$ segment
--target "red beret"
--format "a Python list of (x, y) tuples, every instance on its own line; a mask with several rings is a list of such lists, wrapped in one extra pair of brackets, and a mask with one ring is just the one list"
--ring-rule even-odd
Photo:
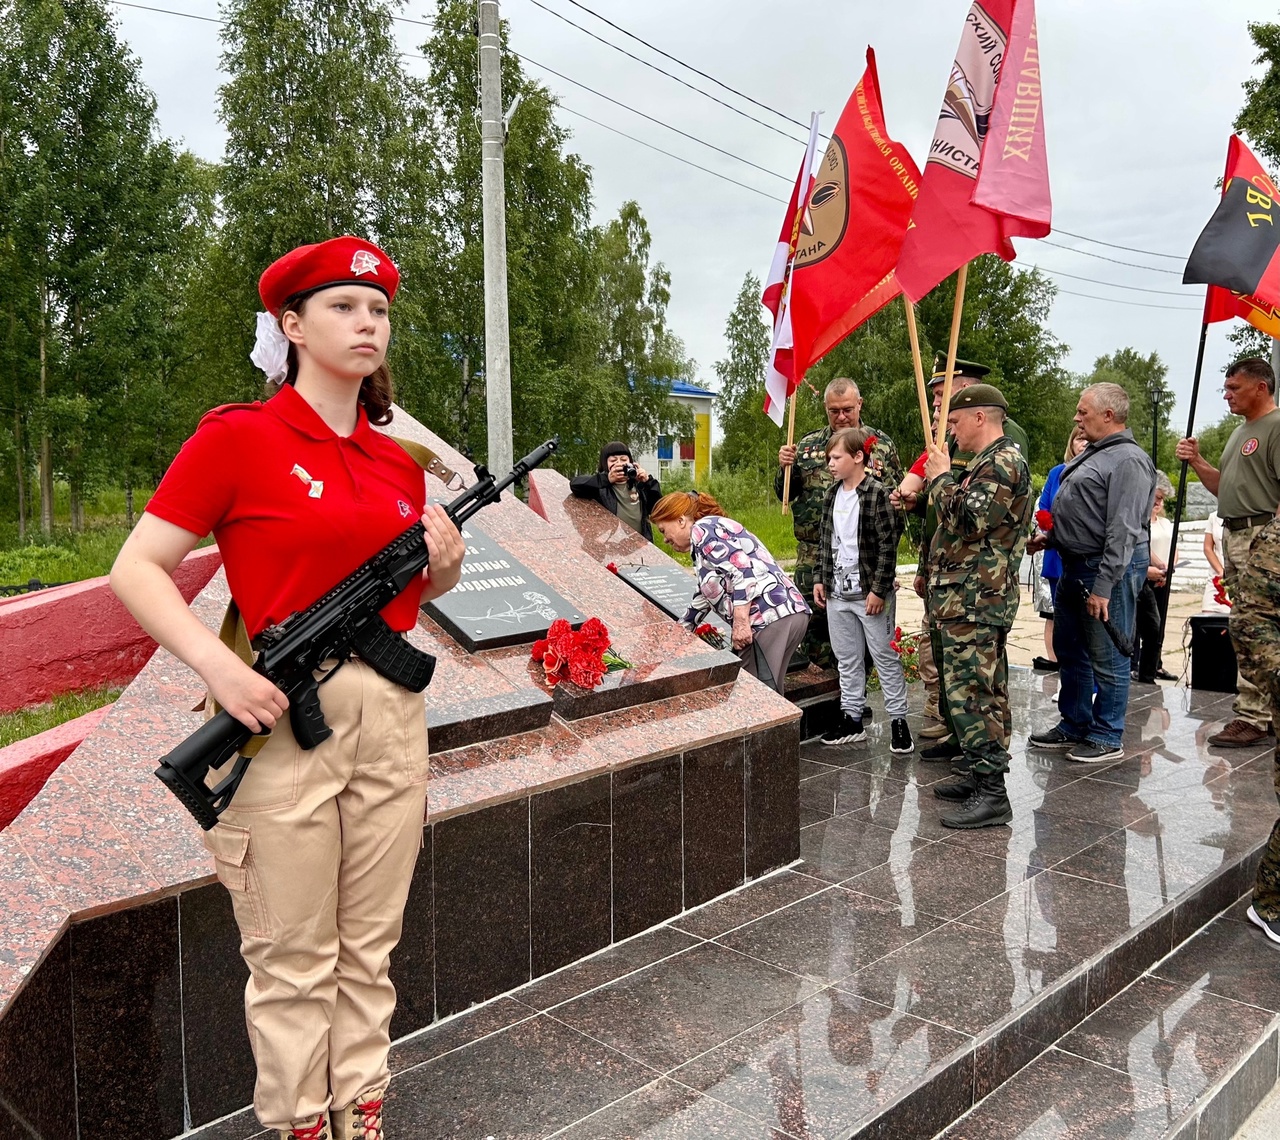
[(393, 300), (399, 281), (399, 271), (388, 255), (373, 243), (353, 236), (341, 236), (321, 243), (300, 246), (272, 263), (260, 277), (259, 293), (267, 311), (278, 318), (285, 302), (296, 295), (335, 285), (356, 284), (376, 287)]

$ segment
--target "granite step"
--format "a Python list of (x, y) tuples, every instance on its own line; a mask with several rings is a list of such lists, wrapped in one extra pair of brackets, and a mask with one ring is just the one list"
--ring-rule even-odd
[(1214, 920), (1056, 1042), (944, 1132), (940, 1140), (999, 1140), (1033, 1134), (1060, 1137), (1126, 1137), (1135, 1140), (1229, 1140), (1276, 1085), (1280, 1037), (1280, 990), (1277, 952), (1243, 916), (1247, 897)]

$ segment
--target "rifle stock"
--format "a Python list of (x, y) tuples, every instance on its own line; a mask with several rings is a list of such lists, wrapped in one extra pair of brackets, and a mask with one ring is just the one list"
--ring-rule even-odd
[[(392, 632), (378, 612), (412, 583), (429, 562), (420, 520), (301, 613), (296, 613), (259, 635), (263, 647), (253, 667), (274, 682), (289, 698), (291, 723), (300, 746), (309, 750), (331, 735), (320, 708), (315, 672), (325, 660), (345, 661), (354, 651), (383, 676), (419, 693), (430, 683), (436, 659)], [(243, 779), (251, 758), (237, 753), (254, 734), (224, 709), (162, 758), (155, 775), (174, 793), (205, 831), (213, 828)], [(500, 499), (501, 492), (551, 457), (559, 438), (549, 440), (516, 463), (511, 472), (498, 481), (482, 466), (475, 467), (476, 482), (444, 507), (447, 515), (458, 528), (483, 507)], [(225, 764), (237, 756), (233, 770), (214, 788), (207, 787), (208, 772)]]

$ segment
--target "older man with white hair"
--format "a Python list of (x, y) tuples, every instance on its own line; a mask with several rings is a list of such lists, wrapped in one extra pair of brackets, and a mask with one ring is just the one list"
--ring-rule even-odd
[(1069, 761), (1099, 763), (1123, 759), (1122, 739), (1130, 684), (1130, 660), (1115, 642), (1112, 632), (1130, 640), (1134, 633), (1137, 599), (1149, 565), (1149, 525), (1156, 485), (1154, 466), (1128, 428), (1129, 397), (1120, 385), (1102, 382), (1083, 389), (1074, 419), (1089, 443), (1082, 453), (1065, 465), (1053, 507), (1051, 528), (1037, 532), (1029, 549), (1051, 545), (1061, 552), (1063, 567), (1055, 609), (1054, 650), (1060, 664), (1059, 724), (1028, 739), (1032, 747), (1065, 751)]

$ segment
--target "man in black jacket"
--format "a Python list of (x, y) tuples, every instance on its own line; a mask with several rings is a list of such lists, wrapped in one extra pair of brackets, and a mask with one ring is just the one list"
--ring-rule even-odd
[(614, 440), (601, 449), (597, 473), (586, 476), (576, 476), (570, 480), (570, 489), (575, 497), (595, 500), (648, 540), (654, 540), (648, 515), (662, 494), (659, 482), (634, 463), (628, 445)]

